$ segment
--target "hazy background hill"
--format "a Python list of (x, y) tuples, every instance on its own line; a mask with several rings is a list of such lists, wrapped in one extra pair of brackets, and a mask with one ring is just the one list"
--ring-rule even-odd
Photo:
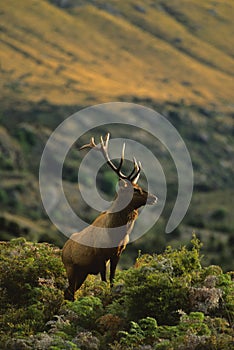
[[(1, 178), (0, 197), (0, 230), (1, 240), (23, 235), (32, 240), (49, 241), (61, 245), (64, 239), (50, 223), (41, 205), (38, 187), (38, 167), (42, 150), (52, 130), (71, 113), (93, 104), (112, 101), (129, 101), (145, 105), (162, 113), (178, 129), (188, 146), (193, 162), (195, 173), (194, 195), (189, 211), (177, 232), (169, 236), (164, 234), (165, 223), (175, 200), (177, 183), (173, 166), (160, 148), (154, 150), (169, 174), (169, 194), (167, 206), (158, 224), (143, 239), (128, 247), (125, 256), (125, 263), (140, 250), (145, 251), (161, 251), (167, 243), (176, 244), (190, 240), (193, 229), (200, 234), (209, 257), (209, 263), (219, 263), (226, 269), (232, 268), (234, 239), (233, 198), (234, 194), (233, 175), (233, 118), (234, 114), (233, 87), (234, 63), (233, 26), (234, 4), (232, 0), (213, 1), (207, 0), (122, 1), (40, 0), (9, 0), (1, 3), (0, 8), (0, 171)], [(75, 147), (71, 151), (64, 167), (65, 189), (83, 216), (90, 220), (95, 214), (75, 198), (77, 168), (80, 155)], [(112, 174), (105, 172), (106, 181), (113, 182)]]

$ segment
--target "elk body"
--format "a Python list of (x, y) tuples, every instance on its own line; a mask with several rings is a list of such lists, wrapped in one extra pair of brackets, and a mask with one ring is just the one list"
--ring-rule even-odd
[(69, 285), (64, 294), (66, 300), (74, 300), (74, 292), (79, 289), (89, 274), (96, 274), (100, 273), (103, 281), (106, 281), (106, 267), (108, 262), (110, 262), (110, 282), (112, 285), (117, 265), (121, 254), (129, 240), (129, 236), (134, 226), (134, 222), (137, 218), (139, 208), (147, 204), (154, 204), (158, 201), (155, 196), (144, 191), (137, 183), (141, 169), (141, 164), (134, 159), (134, 168), (130, 175), (126, 176), (120, 171), (124, 160), (124, 145), (122, 155), (118, 168), (113, 164), (108, 155), (108, 148), (109, 134), (107, 134), (105, 141), (101, 138), (101, 146), (99, 149), (92, 138), (90, 144), (86, 145), (80, 148), (94, 148), (102, 152), (108, 164), (119, 177), (119, 189), (116, 198), (111, 206), (107, 211), (100, 214), (92, 224), (80, 232), (73, 234), (65, 244), (62, 253), (62, 258), (67, 274)]

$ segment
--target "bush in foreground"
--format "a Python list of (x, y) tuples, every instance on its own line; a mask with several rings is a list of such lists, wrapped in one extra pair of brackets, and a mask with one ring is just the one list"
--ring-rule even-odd
[(60, 250), (46, 243), (40, 244), (27, 242), (22, 237), (8, 242), (1, 242), (0, 247), (0, 302), (2, 310), (0, 318), (0, 326), (2, 336), (22, 335), (25, 336), (44, 329), (45, 323), (53, 317), (58, 311), (63, 301), (63, 294), (62, 290), (65, 283), (65, 276), (62, 263), (60, 257)]
[(63, 301), (62, 293), (66, 282), (59, 251), (48, 244), (32, 244), (19, 239), (2, 245), (1, 263), (1, 300), (4, 312), (1, 318), (2, 338), (5, 349), (38, 349), (55, 350), (59, 349), (90, 350), (108, 349), (115, 350), (187, 349), (230, 349), (232, 345), (232, 324), (234, 313), (234, 303), (232, 273), (223, 273), (219, 266), (201, 267), (200, 243), (194, 236), (190, 250), (185, 247), (175, 250), (169, 247), (161, 255), (143, 255), (138, 258), (135, 265), (128, 270), (118, 272), (113, 289), (110, 291), (109, 285), (100, 281), (99, 277), (90, 276), (76, 295), (75, 303)]

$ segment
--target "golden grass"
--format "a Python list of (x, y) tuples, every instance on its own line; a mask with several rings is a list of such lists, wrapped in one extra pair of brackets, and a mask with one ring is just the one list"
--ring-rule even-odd
[[(210, 0), (206, 2), (192, 0), (179, 2), (174, 0), (164, 2), (174, 13), (169, 13), (156, 6), (151, 8), (149, 0), (144, 2), (146, 11), (144, 14), (134, 9), (135, 1), (110, 1), (109, 3), (118, 8), (123, 16), (116, 16), (93, 6), (79, 7), (71, 14), (50, 4), (46, 1), (17, 0), (8, 0), (1, 5), (3, 13), (1, 21), (0, 58), (2, 100), (11, 99), (37, 102), (43, 99), (56, 104), (84, 104), (117, 100), (136, 96), (140, 98), (148, 97), (161, 102), (182, 100), (189, 104), (194, 103), (206, 105), (212, 103), (229, 106), (233, 98), (233, 82), (234, 60), (231, 54), (231, 12), (234, 8), (231, 0), (217, 3), (217, 16), (210, 14), (213, 4)], [(183, 14), (184, 24), (180, 19)]]

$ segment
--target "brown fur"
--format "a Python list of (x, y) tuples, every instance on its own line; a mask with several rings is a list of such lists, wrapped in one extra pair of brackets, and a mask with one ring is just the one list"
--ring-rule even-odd
[[(133, 229), (134, 223), (138, 215), (138, 208), (145, 205), (146, 203), (153, 204), (156, 202), (156, 197), (144, 191), (137, 185), (126, 181), (120, 180), (119, 192), (116, 199), (113, 203), (109, 210), (99, 215), (93, 223), (79, 233), (74, 233), (69, 240), (65, 243), (62, 254), (62, 259), (66, 269), (69, 285), (64, 294), (65, 298), (69, 300), (74, 300), (74, 292), (81, 287), (88, 274), (96, 274), (100, 273), (103, 281), (106, 281), (106, 266), (108, 261), (110, 261), (110, 282), (113, 283), (116, 268), (121, 254), (129, 240), (129, 235)], [(124, 197), (129, 195), (132, 198), (126, 207), (118, 212), (117, 210)]]

